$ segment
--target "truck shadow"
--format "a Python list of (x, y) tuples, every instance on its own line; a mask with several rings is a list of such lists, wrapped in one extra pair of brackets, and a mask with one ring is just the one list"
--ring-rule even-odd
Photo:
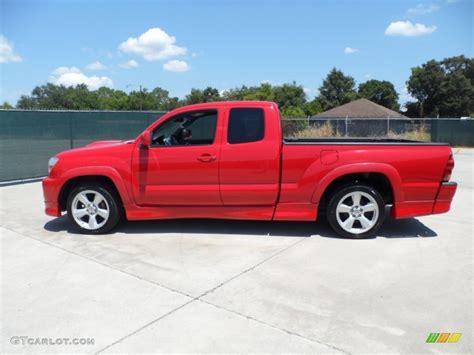
[[(343, 239), (334, 233), (324, 218), (316, 222), (290, 222), (223, 220), (209, 219), (186, 219), (142, 221), (129, 221), (121, 224), (111, 233), (140, 234), (167, 234), (172, 233), (197, 234), (252, 235), (265, 235), (275, 237), (305, 237), (316, 236)], [(392, 238), (405, 238), (436, 237), (437, 233), (415, 218), (397, 220), (387, 217), (383, 225), (377, 234), (377, 237)], [(72, 234), (79, 234), (65, 216), (46, 222), (44, 229), (51, 232), (58, 232), (65, 231)]]

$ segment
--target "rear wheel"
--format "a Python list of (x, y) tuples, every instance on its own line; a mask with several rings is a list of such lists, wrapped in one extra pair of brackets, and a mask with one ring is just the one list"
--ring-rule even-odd
[(89, 234), (99, 234), (108, 232), (116, 226), (120, 220), (121, 216), (121, 209), (118, 204), (118, 199), (113, 191), (109, 191), (105, 186), (87, 184), (89, 185), (82, 185), (74, 189), (69, 195), (67, 202), (68, 217), (73, 224), (78, 227), (81, 232)]
[(385, 209), (383, 200), (381, 196), (376, 190), (369, 186), (365, 185), (350, 185), (343, 188), (331, 197), (328, 204), (327, 217), (329, 223), (336, 233), (344, 237), (361, 239), (374, 235), (383, 223)]

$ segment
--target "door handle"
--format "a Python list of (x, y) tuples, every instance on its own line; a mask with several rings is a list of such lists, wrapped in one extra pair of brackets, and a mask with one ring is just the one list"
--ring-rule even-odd
[(202, 162), (211, 162), (217, 159), (216, 156), (215, 156), (208, 154), (203, 154), (196, 159)]

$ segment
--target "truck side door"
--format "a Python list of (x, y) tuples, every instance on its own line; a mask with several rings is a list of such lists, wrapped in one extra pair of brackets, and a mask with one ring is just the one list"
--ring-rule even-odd
[(218, 170), (220, 139), (220, 128), (222, 120), (223, 110), (209, 109), (180, 113), (171, 117), (154, 129), (151, 134), (152, 144), (148, 149), (137, 149), (133, 164), (134, 181), (133, 190), (135, 202), (139, 205), (174, 205), (181, 206), (204, 205), (222, 205), (220, 195)]
[(224, 123), (226, 133), (222, 138), (219, 167), (219, 176), (221, 197), (224, 205), (275, 205), (277, 201), (279, 190), (281, 142), (281, 133), (276, 131), (280, 126), (271, 122), (271, 119), (279, 119), (276, 107), (272, 106), (260, 107), (249, 105), (249, 107), (228, 107)]

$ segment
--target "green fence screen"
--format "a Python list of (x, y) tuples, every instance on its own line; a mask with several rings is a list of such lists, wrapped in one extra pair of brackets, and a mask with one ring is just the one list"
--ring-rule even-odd
[(0, 181), (5, 181), (38, 177), (47, 175), (47, 165), (48, 159), (57, 153), (67, 149), (83, 146), (93, 141), (108, 139), (134, 139), (148, 126), (162, 116), (165, 112), (130, 112), (102, 111), (98, 112), (90, 111), (23, 111), (5, 110), (0, 112)]
[(463, 120), (459, 119), (432, 119), (431, 130), (431, 138), (433, 142), (446, 142), (458, 146), (474, 146), (474, 119), (467, 119)]

